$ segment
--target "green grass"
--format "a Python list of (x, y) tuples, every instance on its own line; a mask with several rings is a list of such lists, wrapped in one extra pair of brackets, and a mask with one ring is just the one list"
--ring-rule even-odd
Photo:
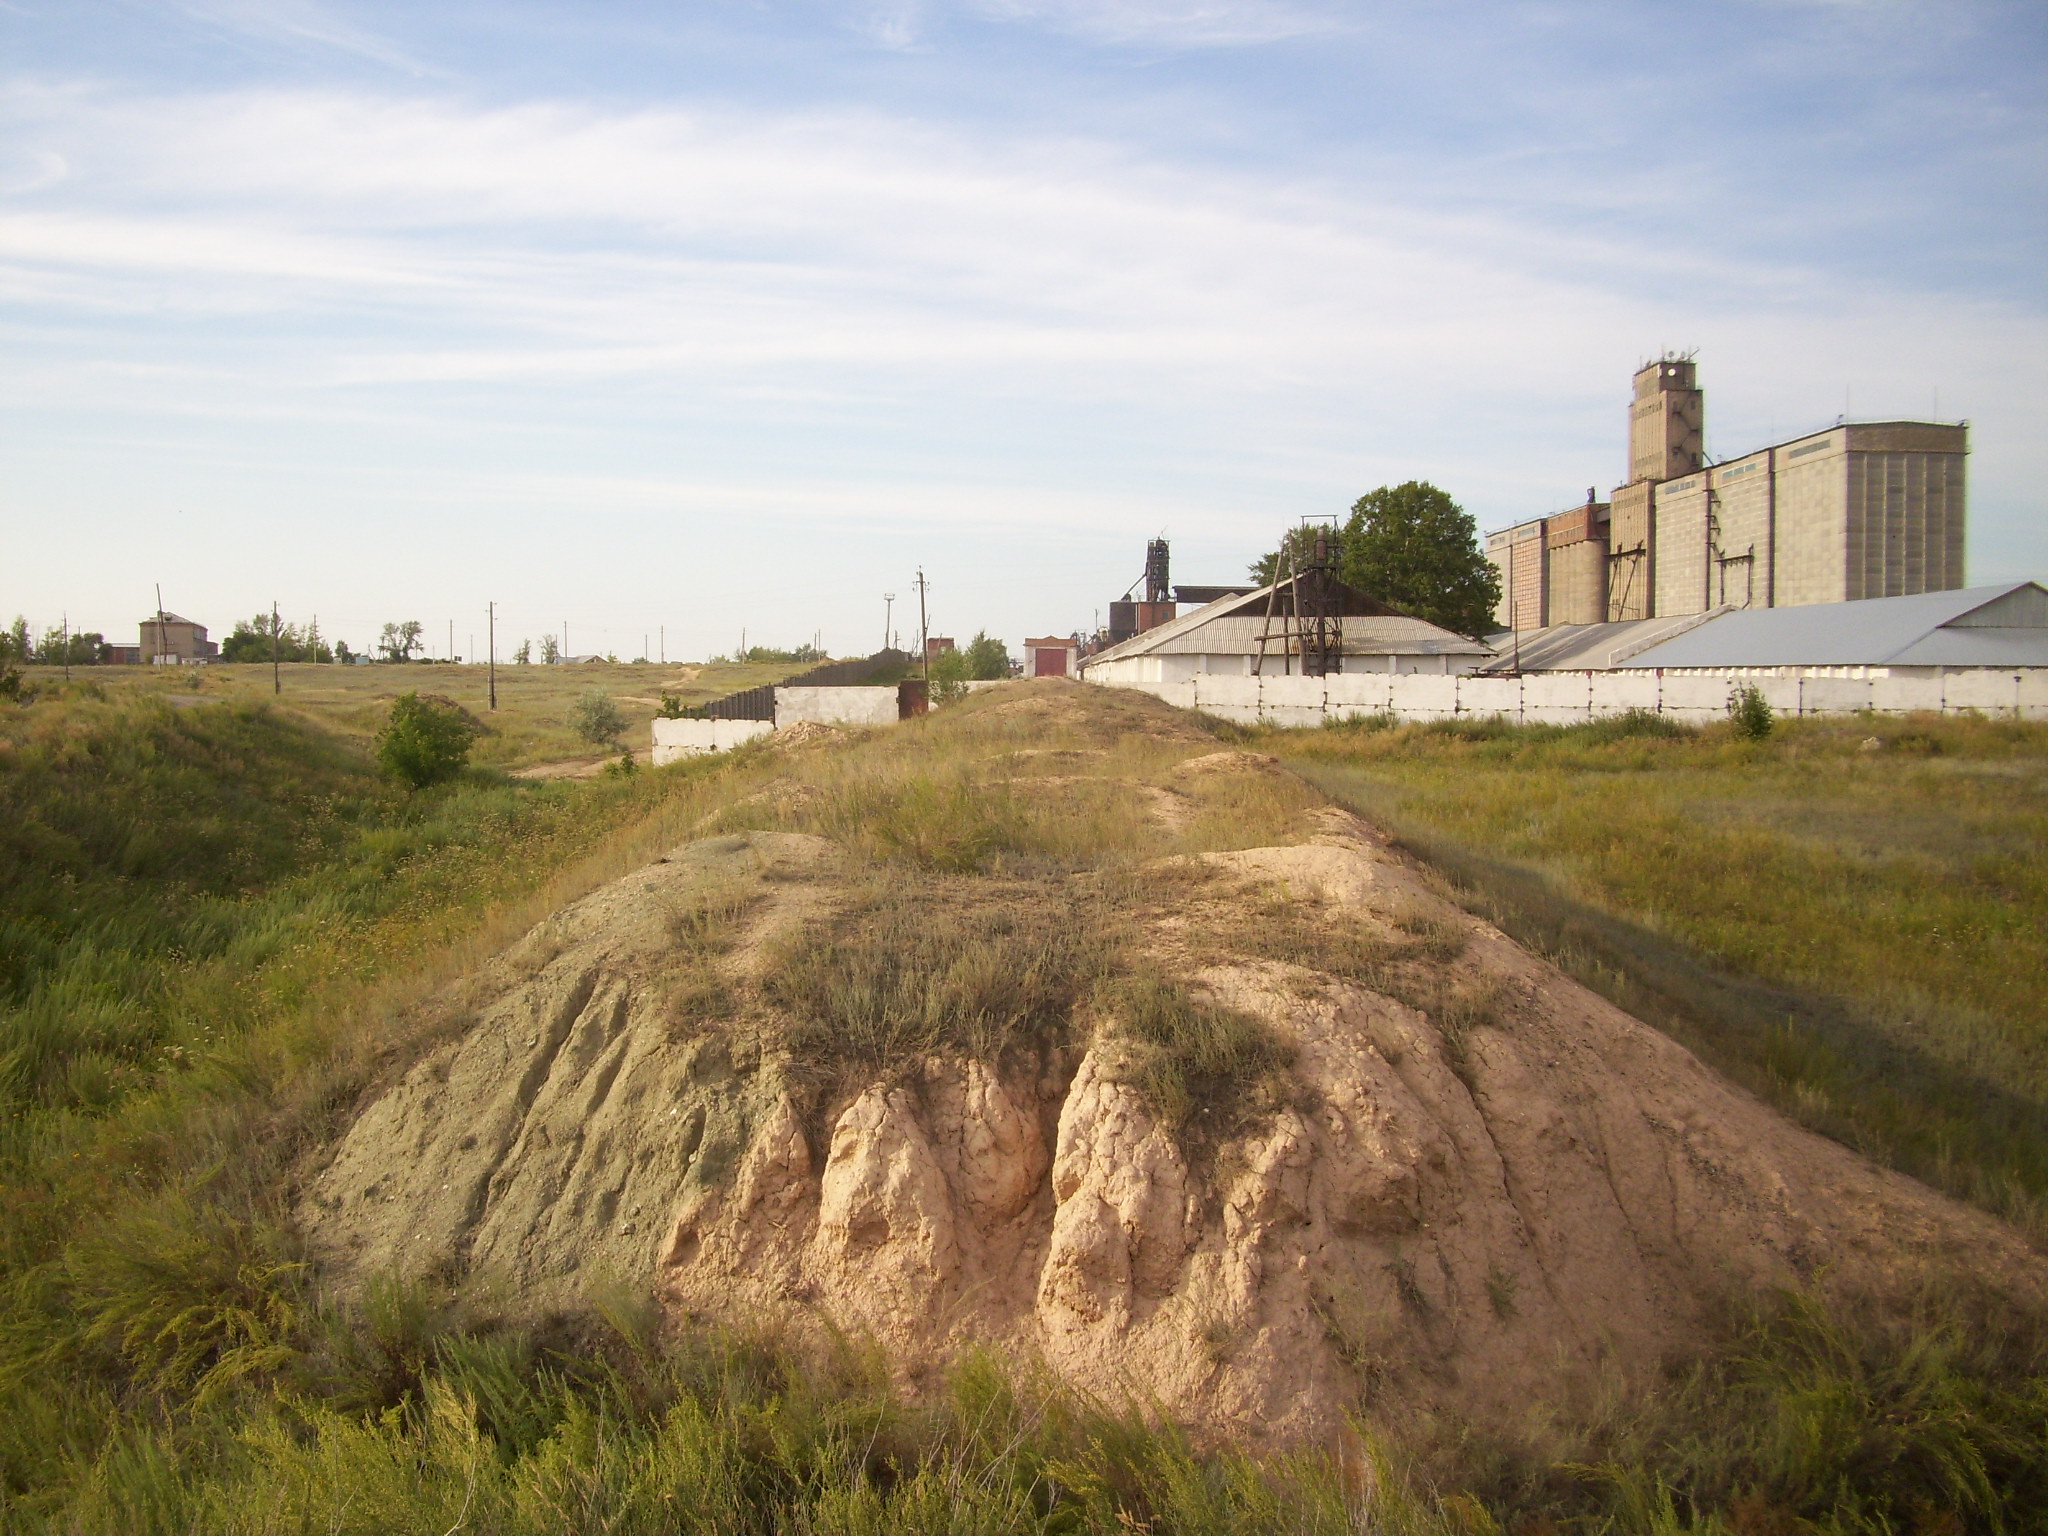
[[(1050, 688), (990, 696), (834, 751), (735, 755), (617, 779), (531, 784), (484, 772), (411, 796), (370, 773), (357, 729), (326, 730), (304, 709), (263, 709), (210, 680), (196, 705), (145, 690), (0, 707), (0, 906), (9, 957), (0, 1036), (10, 1067), (0, 1128), (0, 1527), (27, 1532), (1094, 1532), (1693, 1533), (2042, 1531), (2045, 1523), (2043, 1326), (1958, 1290), (1905, 1311), (1783, 1298), (1729, 1324), (1659, 1390), (1491, 1439), (1455, 1425), (1419, 1424), (1288, 1457), (1196, 1444), (1137, 1405), (1086, 1402), (988, 1357), (964, 1358), (943, 1391), (907, 1398), (861, 1340), (807, 1353), (778, 1337), (689, 1325), (659, 1328), (647, 1297), (601, 1291), (579, 1313), (517, 1324), (456, 1289), (378, 1281), (344, 1305), (326, 1292), (285, 1215), (298, 1160), (344, 1124), (360, 1094), (463, 1018), (454, 982), (542, 915), (687, 837), (732, 824), (827, 832), (847, 842), (854, 873), (845, 902), (789, 941), (768, 986), (819, 1077), (905, 1062), (934, 1047), (1000, 1055), (1097, 1022), (1132, 1044), (1134, 1082), (1184, 1132), (1207, 1106), (1256, 1117), (1284, 1083), (1284, 1045), (1151, 970), (1127, 945), (1174, 877), (1155, 857), (1301, 839), (1318, 795), (1291, 776), (1180, 781), (1175, 763), (1215, 749), (1162, 707)], [(1544, 772), (1632, 784), (1670, 768), (1706, 777), (1800, 763), (1795, 732), (1733, 757), (1714, 739), (1471, 734), (1318, 737), (1321, 767), (1403, 795)], [(1453, 933), (1358, 934), (1339, 967), (1452, 1012), (1474, 1005), (1427, 990), (1458, 947)], [(702, 970), (732, 941), (744, 897), (715, 891), (675, 918), (678, 953)], [(1991, 736), (1885, 760), (1919, 768), (1978, 755), (2026, 783), (2039, 743)], [(1242, 951), (1286, 960), (1289, 923), (1245, 924)], [(1861, 1114), (1868, 1083), (1835, 1084)], [(1821, 740), (1809, 756), (1866, 764)]]
[[(272, 669), (266, 664), (228, 664), (170, 669), (115, 667), (73, 669), (72, 696), (94, 689), (115, 702), (138, 698), (270, 706), (348, 742), (366, 746), (385, 722), (393, 699), (408, 691), (448, 698), (479, 717), (488, 730), (473, 746), (471, 761), (481, 766), (517, 770), (545, 763), (591, 763), (606, 754), (577, 733), (574, 713), (578, 699), (595, 689), (610, 698), (625, 721), (620, 742), (644, 754), (650, 746), (650, 725), (666, 693), (691, 706), (743, 689), (777, 682), (800, 668), (793, 664), (590, 664), (523, 667), (501, 663), (497, 670), (497, 710), (491, 710), (489, 670), (473, 664), (416, 663), (357, 666), (286, 664), (279, 669), (280, 692), (273, 693)], [(22, 673), (38, 689), (64, 694), (61, 669), (36, 667)]]
[(1387, 729), (1385, 725), (1261, 735), (1327, 792), (1390, 828), (1459, 882), (1479, 909), (1805, 1122), (2048, 1236), (2048, 906), (2048, 727), (2008, 721), (1920, 718), (1785, 722), (1765, 741), (1628, 720), (1575, 728), (1514, 728), (1495, 721)]

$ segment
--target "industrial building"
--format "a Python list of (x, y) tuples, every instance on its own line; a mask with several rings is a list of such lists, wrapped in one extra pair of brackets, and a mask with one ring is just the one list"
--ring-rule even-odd
[(139, 658), (159, 664), (198, 664), (218, 660), (219, 644), (208, 640), (206, 627), (172, 613), (154, 614), (140, 622)]
[(1603, 503), (1590, 488), (1584, 506), (1489, 534), (1485, 552), (1503, 582), (1496, 620), (1507, 631), (1678, 618), (1717, 610), (1804, 606), (1959, 589), (1963, 583), (1968, 425), (1912, 421), (1845, 423), (1711, 465), (1704, 452), (1704, 398), (1691, 357), (1664, 357), (1636, 372), (1628, 416), (1628, 479)]
[(1305, 577), (1223, 596), (1188, 613), (1162, 622), (1082, 660), (1082, 677), (1089, 682), (1113, 684), (1176, 683), (1203, 676), (1323, 676), (1346, 673), (1462, 673), (1493, 659), (1493, 648), (1406, 614), (1330, 577), (1318, 583), (1315, 603), (1304, 596), (1296, 612), (1296, 598), (1309, 588)]

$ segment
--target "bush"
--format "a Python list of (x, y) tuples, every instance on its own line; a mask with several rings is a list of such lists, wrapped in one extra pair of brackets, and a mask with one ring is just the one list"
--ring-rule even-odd
[(1760, 690), (1752, 684), (1745, 684), (1735, 691), (1728, 702), (1728, 713), (1737, 735), (1748, 739), (1760, 740), (1769, 736), (1773, 727), (1773, 711)]
[(930, 699), (933, 704), (946, 704), (958, 701), (967, 694), (966, 683), (971, 677), (968, 656), (956, 649), (945, 649), (940, 651), (930, 659), (927, 670), (930, 692)]
[(377, 760), (389, 772), (418, 789), (456, 776), (467, 764), (470, 748), (482, 729), (469, 713), (449, 699), (409, 692), (394, 701), (389, 720), (377, 739)]
[(614, 743), (627, 726), (625, 718), (609, 695), (601, 689), (592, 689), (580, 696), (571, 708), (570, 724), (580, 737), (596, 746)]

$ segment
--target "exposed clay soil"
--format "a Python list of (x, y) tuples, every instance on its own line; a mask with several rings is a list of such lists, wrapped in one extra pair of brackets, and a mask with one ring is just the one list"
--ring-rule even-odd
[[(1323, 811), (1308, 843), (1197, 856), (1161, 865), (1140, 938), (1151, 960), (1266, 1023), (1294, 1052), (1284, 1105), (1232, 1140), (1186, 1146), (1155, 1119), (1128, 1077), (1127, 1049), (1106, 1020), (995, 1065), (938, 1056), (813, 1103), (704, 984), (699, 914), (731, 912), (739, 939), (711, 962), (723, 985), (743, 996), (786, 934), (834, 909), (846, 876), (839, 849), (797, 833), (750, 833), (696, 841), (550, 917), (468, 983), (458, 1031), (368, 1105), (307, 1186), (300, 1214), (316, 1256), (342, 1279), (395, 1270), (479, 1275), (516, 1308), (571, 1306), (602, 1282), (651, 1286), (674, 1316), (768, 1314), (873, 1333), (912, 1378), (971, 1340), (1034, 1356), (1079, 1388), (1148, 1401), (1198, 1424), (1286, 1441), (1324, 1435), (1357, 1405), (1501, 1416), (1599, 1379), (1644, 1380), (1737, 1290), (1790, 1281), (1881, 1288), (1959, 1264), (1993, 1283), (2038, 1292), (2042, 1263), (2007, 1227), (1788, 1123), (1680, 1049), (1442, 898), (1425, 874), (1348, 814)], [(1467, 1009), (1420, 1011), (1341, 966), (1259, 957), (1236, 940), (1247, 923), (1280, 923), (1296, 954), (1345, 954), (1345, 936), (1430, 934)], [(1252, 753), (1212, 753), (1163, 775), (1159, 795), (1205, 775), (1280, 771)], [(1009, 711), (1064, 710), (1066, 699), (1044, 694)]]

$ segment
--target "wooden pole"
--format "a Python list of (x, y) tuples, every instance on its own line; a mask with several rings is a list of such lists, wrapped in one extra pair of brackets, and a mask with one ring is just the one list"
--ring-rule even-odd
[(920, 622), (920, 677), (928, 682), (929, 668), (929, 640), (926, 598), (928, 583), (920, 567), (917, 572), (916, 582), (919, 598)]
[(278, 606), (274, 599), (273, 608), (273, 628), (272, 641), (273, 681), (274, 694), (281, 694), (281, 683), (279, 650), (280, 624)]
[(494, 601), (488, 604), (487, 615), (487, 643), (489, 655), (488, 673), (489, 701), (489, 709), (494, 712), (497, 707), (497, 700), (495, 684), (495, 606)]

